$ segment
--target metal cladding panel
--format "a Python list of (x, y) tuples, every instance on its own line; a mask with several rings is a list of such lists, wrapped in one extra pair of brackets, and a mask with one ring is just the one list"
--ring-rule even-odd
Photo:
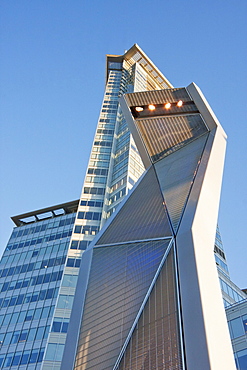
[(187, 92), (185, 88), (171, 88), (173, 89), (156, 90), (141, 92), (126, 94), (125, 97), (126, 101), (127, 101), (129, 106), (135, 106), (153, 104), (162, 104), (166, 102), (170, 102), (171, 103), (176, 102), (180, 100), (185, 101), (183, 102), (191, 101), (191, 98)]
[(153, 162), (155, 162), (160, 159), (183, 146), (208, 131), (200, 114), (189, 114), (181, 116), (172, 116), (152, 118), (136, 120), (136, 125), (137, 125), (141, 136), (148, 152)]
[(166, 210), (164, 205), (164, 201), (157, 179), (153, 166), (151, 167), (137, 186), (130, 195), (126, 202), (112, 221), (106, 230), (97, 242), (97, 245), (103, 245), (136, 240), (140, 240), (159, 237), (171, 236), (172, 234)]
[(164, 197), (169, 216), (172, 221), (173, 227), (176, 232), (192, 185), (198, 168), (208, 136), (208, 134), (206, 134), (161, 160), (154, 165)]
[(75, 370), (96, 369), (112, 370), (117, 358), (138, 313), (163, 257), (170, 243), (170, 239), (127, 244), (110, 247), (102, 247), (94, 249), (92, 262), (79, 339), (75, 366)]
[(146, 304), (134, 330), (121, 360), (116, 370), (139, 370), (162, 369), (173, 369), (182, 370), (182, 357), (180, 344), (179, 321), (178, 313), (175, 275), (174, 254), (173, 249), (171, 249), (157, 279)]

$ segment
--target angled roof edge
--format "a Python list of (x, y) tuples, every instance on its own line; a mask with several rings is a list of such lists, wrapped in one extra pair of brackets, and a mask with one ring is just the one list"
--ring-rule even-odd
[(173, 86), (163, 74), (145, 53), (138, 45), (139, 44), (134, 44), (133, 46), (122, 55), (117, 55), (107, 54), (106, 57), (106, 81), (107, 83), (108, 75), (108, 63), (109, 59), (111, 59), (117, 62), (122, 62), (123, 60), (127, 60), (131, 59), (131, 57), (138, 52), (141, 54), (142, 58), (144, 58), (147, 62), (157, 74), (168, 86), (170, 88), (174, 87)]

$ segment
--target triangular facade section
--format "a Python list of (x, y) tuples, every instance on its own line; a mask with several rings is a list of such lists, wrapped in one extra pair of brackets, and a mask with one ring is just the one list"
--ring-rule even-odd
[(97, 369), (112, 370), (123, 346), (146, 297), (169, 247), (171, 239), (164, 240), (155, 240), (146, 242), (134, 243), (130, 243), (109, 247), (104, 247), (94, 248), (88, 288), (87, 291), (82, 321), (75, 365), (75, 370), (87, 369), (93, 370)]
[(151, 166), (140, 182), (134, 189), (127, 200), (116, 215), (96, 244), (101, 245), (110, 244), (129, 241), (150, 239), (160, 237), (172, 236), (170, 224), (165, 206), (164, 201), (153, 166)]
[(175, 271), (174, 252), (173, 247), (169, 253), (140, 316), (136, 326), (132, 334), (128, 344), (118, 365), (114, 366), (114, 370), (170, 369), (183, 370), (182, 358), (179, 317), (177, 301), (176, 275)]
[(162, 190), (166, 205), (175, 233), (177, 231), (182, 214), (191, 189), (203, 152), (208, 137), (208, 133), (207, 133), (166, 157), (157, 162), (154, 166), (158, 177), (161, 189)]

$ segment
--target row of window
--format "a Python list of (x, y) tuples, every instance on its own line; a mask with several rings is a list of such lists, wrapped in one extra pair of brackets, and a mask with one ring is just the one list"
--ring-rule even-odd
[(84, 193), (87, 194), (103, 195), (105, 194), (105, 188), (89, 187), (84, 187)]
[(99, 221), (101, 218), (101, 213), (97, 212), (84, 212), (80, 211), (82, 212), (78, 212), (78, 214), (77, 218), (80, 219), (95, 220)]
[(102, 134), (113, 135), (114, 134), (114, 130), (110, 129), (97, 129), (97, 133)]
[(2, 285), (2, 287), (1, 292), (10, 291), (15, 289), (19, 289), (24, 288), (29, 286), (33, 286), (52, 282), (61, 280), (63, 271), (56, 271), (56, 272), (44, 274), (25, 279), (20, 279), (12, 281), (6, 282)]
[(90, 174), (105, 176), (109, 175), (108, 174), (108, 170), (107, 169), (97, 168), (89, 168), (87, 173)]
[(0, 342), (3, 346), (11, 344), (15, 344), (23, 342), (38, 340), (42, 340), (47, 338), (49, 332), (50, 326), (44, 326), (42, 327), (34, 328), (15, 331), (13, 332), (9, 332), (0, 334)]
[(101, 118), (99, 121), (99, 122), (110, 123), (114, 124), (115, 122), (115, 120), (110, 118)]
[(226, 264), (215, 254), (215, 257), (216, 263), (228, 273), (228, 269)]
[(61, 241), (63, 242), (56, 242), (51, 245), (44, 244), (38, 248), (33, 249), (35, 250), (30, 250), (20, 253), (15, 253), (17, 252), (10, 254), (5, 252), (3, 258), (2, 256), (1, 265), (6, 264), (10, 264), (14, 263), (16, 266), (16, 264), (20, 264), (21, 261), (27, 261), (31, 259), (32, 258), (36, 258), (39, 256), (46, 256), (46, 258), (50, 257), (51, 254), (56, 254), (64, 252), (65, 248), (67, 250), (68, 242)]
[(114, 165), (113, 169), (113, 173), (114, 173), (128, 163), (128, 157), (126, 157), (126, 158)]
[[(33, 234), (39, 232), (41, 232), (54, 227), (54, 225), (49, 223), (45, 223), (44, 225), (43, 222), (40, 226), (38, 223), (38, 225), (30, 227), (25, 228), (21, 227), (22, 228), (17, 228), (12, 234), (11, 238), (18, 237)], [(73, 223), (75, 218), (74, 214), (73, 217), (72, 217), (58, 221), (56, 227), (59, 227), (69, 225)]]
[(123, 188), (112, 196), (112, 197), (109, 198), (109, 205), (110, 205), (114, 202), (118, 200), (118, 199), (126, 194), (126, 187)]
[(77, 258), (68, 258), (66, 265), (68, 267), (74, 267), (78, 268), (80, 267), (81, 259)]
[(91, 183), (97, 183), (104, 184), (106, 183), (107, 177), (99, 176), (87, 176), (85, 181)]
[(60, 256), (62, 257), (52, 258), (46, 260), (35, 262), (30, 263), (3, 269), (4, 270), (0, 270), (0, 277), (12, 276), (12, 275), (29, 272), (34, 270), (62, 265), (65, 263), (66, 256)]
[[(19, 312), (16, 312), (3, 315), (0, 315), (0, 326), (3, 327), (5, 326), (18, 324), (26, 322), (33, 321), (50, 318), (53, 314), (55, 306), (47, 306), (45, 307), (40, 308), (25, 310), (23, 310)], [(7, 330), (4, 331), (7, 332)]]
[(124, 166), (124, 167), (120, 169), (116, 172), (114, 173), (112, 177), (112, 181), (113, 181), (122, 175), (127, 171), (127, 165)]
[(107, 153), (111, 153), (111, 147), (98, 146), (94, 146), (92, 150), (94, 152)]
[(111, 147), (112, 146), (112, 142), (106, 141), (96, 141), (95, 140), (94, 145), (105, 147)]
[(73, 240), (71, 244), (70, 249), (81, 250), (85, 250), (90, 242), (91, 241), (81, 241)]
[(46, 236), (42, 238), (32, 239), (33, 240), (28, 240), (25, 242), (21, 242), (13, 244), (11, 244), (7, 246), (7, 250), (13, 250), (19, 248), (28, 247), (45, 242), (53, 241), (53, 240), (65, 238), (71, 236), (72, 231), (70, 230), (68, 230), (68, 231), (56, 233), (49, 236)]
[(108, 160), (109, 162), (110, 158), (110, 154), (96, 154), (92, 153), (91, 158), (93, 159), (102, 160), (100, 161), (104, 160)]
[(89, 162), (89, 166), (96, 167), (104, 168), (108, 168), (109, 166), (109, 161), (94, 161), (90, 160)]
[(226, 293), (234, 300), (236, 301), (234, 302), (238, 302), (244, 299), (243, 298), (241, 295), (240, 295), (234, 290), (233, 290), (231, 286), (230, 286), (224, 281), (220, 278), (221, 289)]
[(22, 294), (15, 296), (4, 298), (0, 298), (0, 308), (5, 308), (23, 304), (46, 300), (48, 299), (52, 299), (57, 297), (58, 291), (59, 288), (50, 288), (48, 289), (42, 290), (38, 292), (23, 294)]
[(224, 252), (219, 248), (215, 245), (214, 248), (214, 252), (216, 252), (224, 259), (226, 259), (225, 256)]
[(95, 226), (91, 226), (87, 225), (84, 226), (80, 225), (76, 225), (74, 231), (74, 233), (78, 233), (88, 235), (96, 235), (99, 230), (99, 227)]
[(121, 154), (117, 156), (116, 157), (114, 161), (115, 165), (116, 164), (120, 162), (125, 158), (128, 157), (129, 153), (130, 152), (126, 151)]
[(127, 180), (127, 176), (126, 176), (120, 180), (113, 185), (110, 189), (110, 193), (111, 193), (113, 192), (121, 186), (125, 184), (126, 184)]
[(98, 207), (103, 207), (103, 201), (99, 200), (81, 200), (80, 205), (83, 206)]
[(44, 354), (44, 348), (40, 349), (35, 349), (31, 350), (19, 351), (14, 353), (10, 353), (6, 355), (0, 355), (0, 367), (6, 367), (22, 365), (37, 363), (42, 362)]

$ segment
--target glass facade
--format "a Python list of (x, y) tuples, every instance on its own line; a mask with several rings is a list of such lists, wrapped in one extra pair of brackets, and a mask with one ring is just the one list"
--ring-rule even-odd
[(229, 304), (226, 310), (227, 317), (229, 329), (233, 347), (235, 358), (237, 370), (247, 370), (247, 301), (246, 299), (236, 304), (230, 305)]
[[(46, 357), (49, 357), (50, 346), (53, 341), (53, 333), (61, 332), (63, 336), (67, 332), (68, 320), (71, 307), (67, 303), (63, 306), (63, 310), (58, 310), (63, 301), (63, 286), (74, 286), (73, 276), (75, 268), (67, 269), (68, 261), (67, 257), (78, 201), (60, 206), (59, 213), (57, 209), (41, 210), (36, 212), (32, 215), (24, 215), (14, 218), (17, 225), (12, 234), (1, 260), (0, 281), (0, 321), (1, 325), (0, 334), (1, 347), (0, 352), (0, 368), (27, 369), (41, 369)], [(60, 343), (60, 351), (56, 356), (57, 360), (63, 350), (63, 343)], [(72, 300), (71, 292), (67, 291), (67, 301)]]

